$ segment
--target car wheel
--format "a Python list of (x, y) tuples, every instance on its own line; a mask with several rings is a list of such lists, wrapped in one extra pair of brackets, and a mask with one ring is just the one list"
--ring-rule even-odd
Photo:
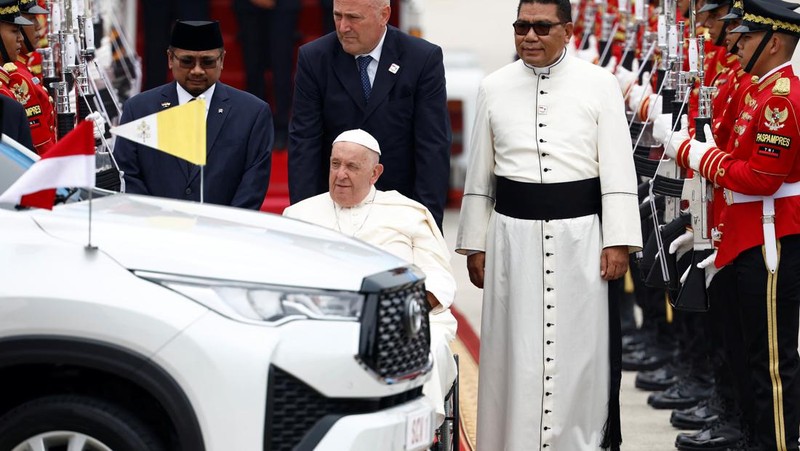
[(68, 449), (74, 451), (164, 451), (163, 447), (151, 429), (136, 417), (125, 410), (108, 402), (84, 396), (74, 395), (58, 395), (40, 398), (25, 403), (11, 410), (0, 418), (0, 450), (23, 451), (44, 451)]

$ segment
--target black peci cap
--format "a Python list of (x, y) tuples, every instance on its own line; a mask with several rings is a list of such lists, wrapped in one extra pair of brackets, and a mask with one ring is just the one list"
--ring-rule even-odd
[(216, 49), (223, 47), (223, 41), (218, 21), (187, 21), (177, 20), (172, 31), (170, 46), (186, 50), (195, 51), (200, 51)]
[(18, 0), (0, 0), (0, 22), (10, 23), (16, 25), (26, 26), (33, 25), (33, 23), (21, 16)]
[(50, 11), (42, 7), (38, 4), (36, 0), (19, 0), (19, 7), (22, 13), (35, 14), (48, 14)]
[(771, 31), (800, 36), (800, 15), (792, 10), (799, 5), (777, 0), (743, 0), (743, 5), (742, 22), (738, 27), (730, 31), (733, 33), (746, 33), (764, 31)]

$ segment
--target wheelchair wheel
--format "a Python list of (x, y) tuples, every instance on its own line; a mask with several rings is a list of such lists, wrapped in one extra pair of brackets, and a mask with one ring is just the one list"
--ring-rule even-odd
[[(458, 375), (450, 389), (445, 399), (445, 417), (443, 423), (436, 431), (435, 435), (436, 439), (430, 451), (459, 451), (459, 437), (460, 429)], [(458, 369), (458, 355), (453, 355)]]

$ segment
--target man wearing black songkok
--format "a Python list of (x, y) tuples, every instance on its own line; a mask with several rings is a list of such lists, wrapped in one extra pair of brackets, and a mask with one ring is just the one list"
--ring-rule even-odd
[[(206, 102), (207, 136), (207, 163), (204, 170), (204, 202), (259, 210), (266, 193), (269, 180), (273, 134), (272, 115), (268, 105), (254, 96), (219, 82), (225, 55), (219, 23), (215, 21), (179, 21), (175, 23), (167, 53), (168, 63), (175, 81), (144, 92), (130, 99), (125, 103), (120, 123), (125, 123), (193, 100), (202, 95)], [(120, 137), (115, 146), (115, 156), (124, 175), (126, 192), (195, 201), (200, 200), (200, 167), (157, 150)]]

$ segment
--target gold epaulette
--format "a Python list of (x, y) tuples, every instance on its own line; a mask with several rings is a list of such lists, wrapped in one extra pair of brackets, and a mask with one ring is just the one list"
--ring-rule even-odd
[(13, 73), (14, 72), (18, 69), (15, 63), (11, 62), (3, 64), (3, 68), (9, 73)]
[(787, 96), (790, 92), (790, 79), (785, 77), (784, 77), (777, 80), (774, 85), (772, 89), (772, 93), (776, 95)]

